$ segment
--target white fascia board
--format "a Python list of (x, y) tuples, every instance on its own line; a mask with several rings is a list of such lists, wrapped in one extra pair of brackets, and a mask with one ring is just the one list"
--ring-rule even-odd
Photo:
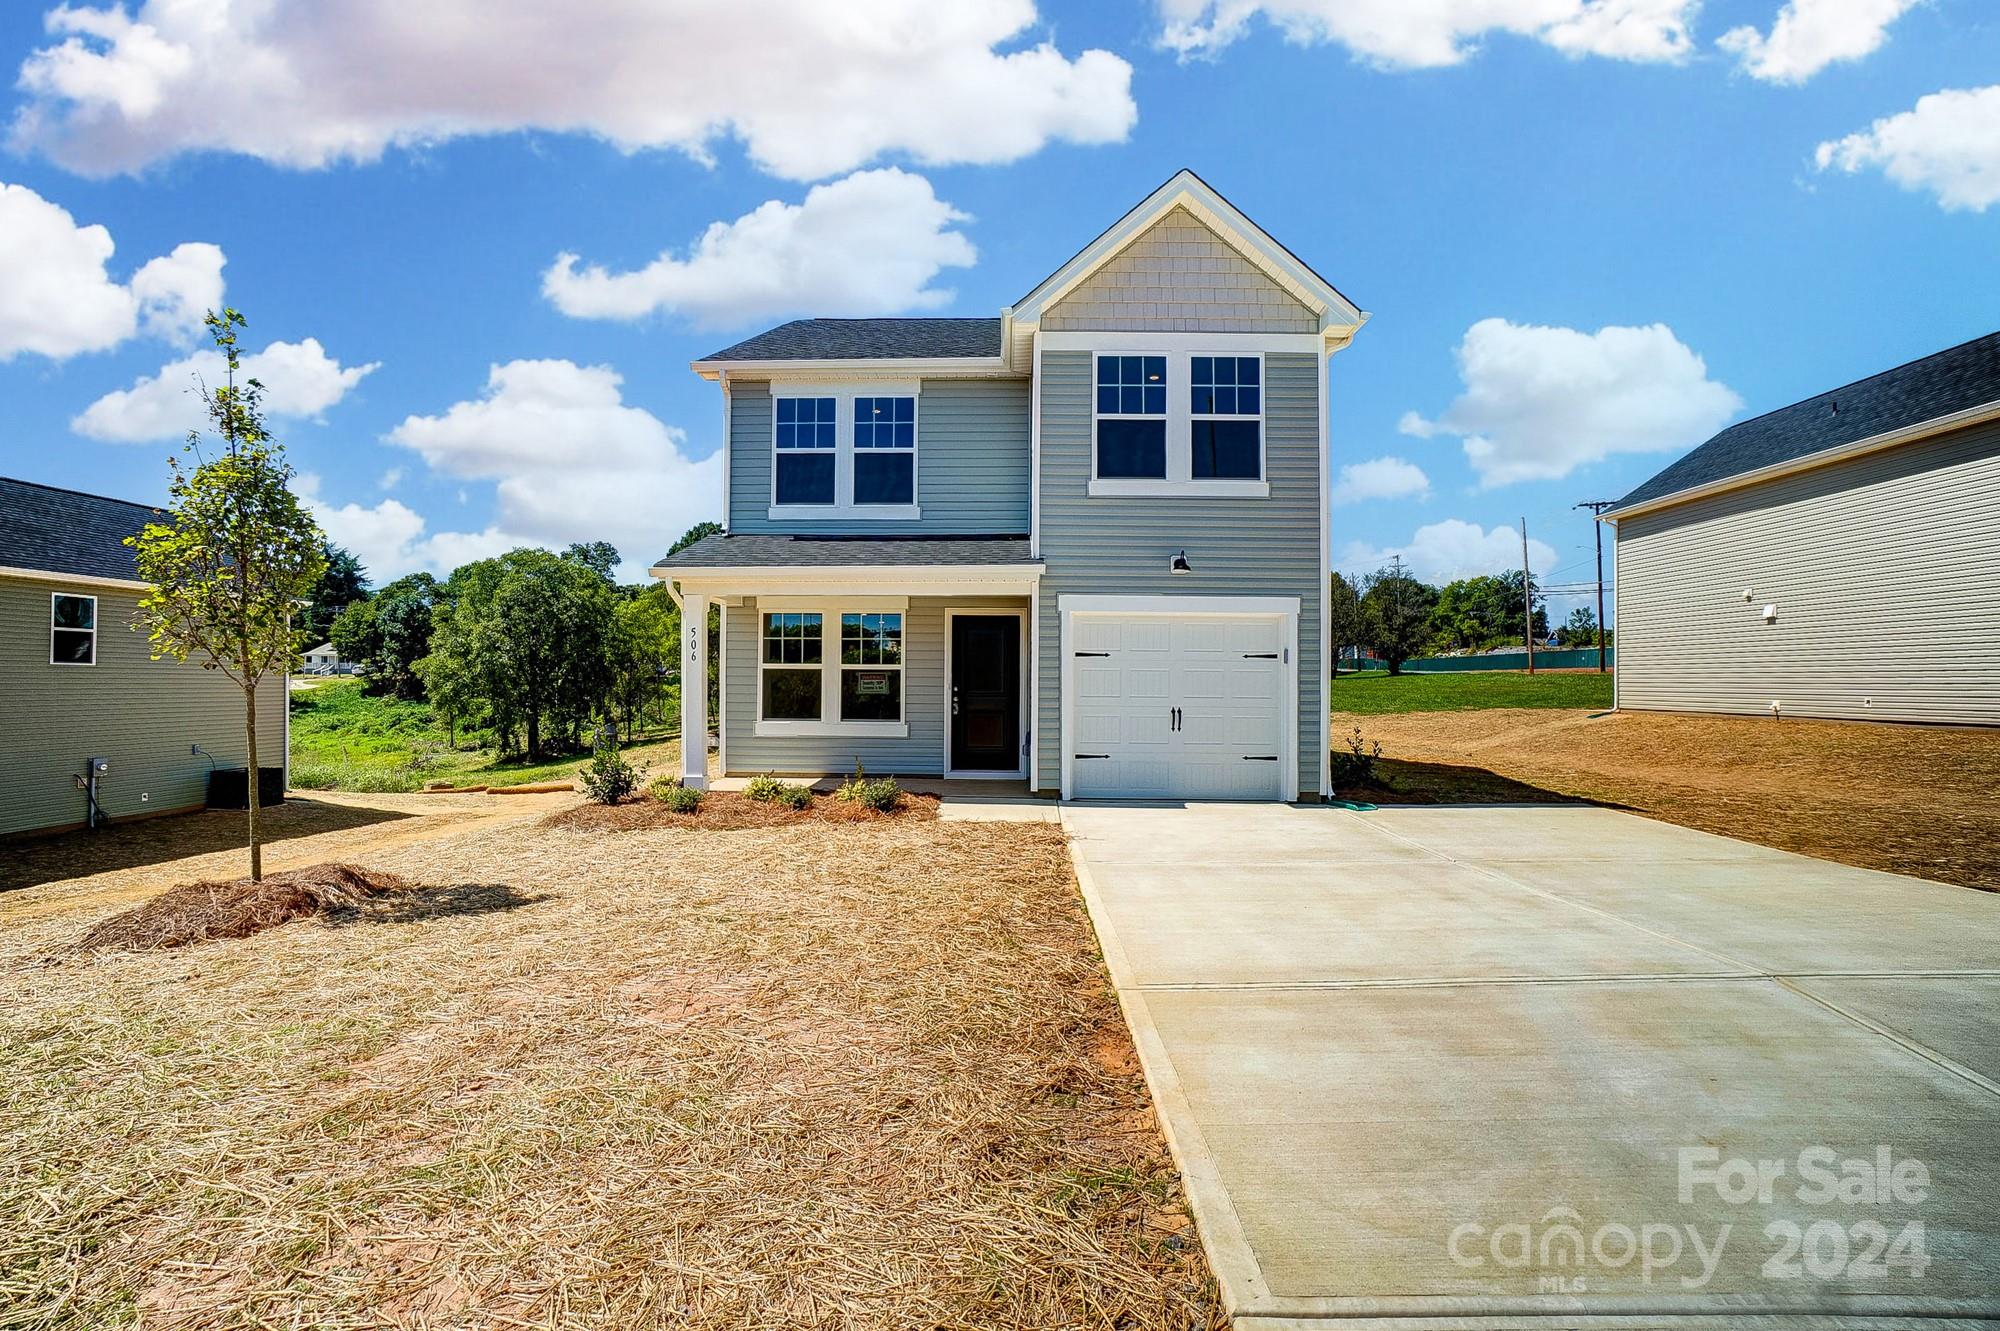
[(859, 598), (870, 599), (897, 596), (1028, 596), (1039, 583), (1041, 567), (1003, 566), (849, 567), (819, 568), (744, 568), (654, 569), (655, 575), (680, 583), (680, 590), (715, 597)]
[(1231, 332), (1161, 332), (1092, 330), (1088, 331), (1045, 331), (1037, 334), (1042, 346), (1051, 351), (1082, 350), (1129, 352), (1216, 351), (1257, 350), (1273, 352), (1318, 353), (1323, 345), (1321, 333)]
[(724, 374), (744, 379), (767, 379), (775, 377), (820, 381), (831, 379), (852, 381), (857, 379), (929, 377), (1023, 377), (1008, 366), (1002, 356), (985, 357), (929, 358), (818, 359), (694, 361), (689, 367), (704, 379), (717, 380)]
[(1300, 597), (1271, 597), (1216, 595), (1179, 595), (1063, 594), (1058, 597), (1059, 614), (1201, 615), (1269, 616), (1299, 614), (1301, 605)]
[(1842, 445), (1727, 477), (1605, 512), (1600, 519), (1615, 525), (1620, 519), (1686, 503), (1694, 500), (1839, 463), (1885, 449), (1919, 441), (1964, 427), (2000, 420), (2000, 401), (1995, 401)]
[(60, 584), (148, 591), (152, 590), (152, 584), (144, 581), (80, 575), (44, 570), (7, 566), (0, 566), (0, 578), (59, 583)]

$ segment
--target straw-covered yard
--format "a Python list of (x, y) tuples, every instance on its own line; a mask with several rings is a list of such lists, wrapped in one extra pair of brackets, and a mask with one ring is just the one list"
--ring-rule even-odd
[(909, 819), (720, 830), (684, 827), (607, 831), (544, 822), (569, 796), (464, 804), (435, 827), (419, 796), (383, 797), (400, 818), (293, 837), (278, 867), (336, 858), (385, 876), (381, 890), (333, 892), (329, 908), (247, 936), (149, 951), (75, 948), (91, 928), (154, 890), (220, 875), (217, 857), (134, 865), (0, 894), (0, 1327), (653, 1327), (1032, 1328), (1217, 1325), (1209, 1279), (1054, 827)]

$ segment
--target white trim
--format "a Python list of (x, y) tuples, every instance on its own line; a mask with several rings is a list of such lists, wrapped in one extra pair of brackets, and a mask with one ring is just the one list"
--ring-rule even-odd
[(1297, 798), (1299, 761), (1299, 677), (1298, 622), (1301, 602), (1299, 597), (1260, 597), (1157, 595), (1089, 595), (1065, 594), (1058, 596), (1059, 628), (1061, 746), (1060, 793), (1063, 800), (1073, 799), (1075, 726), (1071, 724), (1074, 687), (1072, 624), (1075, 615), (1125, 615), (1159, 617), (1260, 617), (1280, 619), (1286, 645), (1286, 671), (1290, 706), (1285, 715), (1279, 798), (1287, 803)]
[[(99, 600), (97, 595), (88, 592), (49, 592), (49, 655), (48, 662), (51, 666), (84, 667), (94, 668), (98, 662), (99, 634), (98, 630)], [(91, 604), (91, 627), (87, 630), (72, 628), (58, 628), (55, 619), (55, 603), (58, 598), (77, 600), (88, 600)], [(58, 631), (68, 633), (88, 632), (90, 636), (90, 659), (86, 661), (58, 661), (55, 655), (55, 636)]]
[(0, 578), (48, 582), (63, 584), (148, 591), (152, 591), (152, 584), (144, 581), (89, 576), (9, 566), (0, 566)]
[[(1091, 414), (1090, 463), (1090, 485), (1101, 485), (1098, 451), (1099, 427), (1103, 420), (1157, 422), (1161, 425), (1162, 473), (1160, 477), (1128, 477), (1108, 478), (1115, 484), (1161, 485), (1171, 483), (1175, 475), (1175, 420), (1185, 421), (1185, 396), (1178, 405), (1183, 409), (1177, 413), (1174, 390), (1173, 357), (1124, 346), (1107, 345), (1094, 351), (1091, 356), (1089, 385)], [(1107, 359), (1159, 359), (1162, 363), (1162, 407), (1158, 413), (1148, 411), (1103, 413), (1099, 409), (1098, 373), (1101, 361)], [(1184, 462), (1186, 453), (1184, 429), (1181, 441)], [(1143, 394), (1146, 390), (1143, 379), (1137, 390)], [(1119, 389), (1121, 396), (1125, 386), (1121, 382)]]
[(833, 612), (878, 613), (906, 613), (909, 597), (889, 595), (856, 596), (846, 595), (831, 597), (823, 595), (809, 596), (758, 596), (758, 611), (779, 613), (790, 612), (824, 613)]
[(730, 618), (730, 606), (725, 602), (719, 602), (718, 619), (717, 672), (717, 708), (718, 768), (726, 775), (730, 770), (728, 763), (728, 703), (729, 697), (727, 676), (728, 654), (728, 625)]
[[(1132, 342), (1131, 335), (1092, 333), (1090, 379), (1090, 471), (1085, 493), (1092, 498), (1268, 498), (1270, 493), (1266, 403), (1268, 399), (1268, 364), (1263, 344), (1219, 348), (1212, 335), (1161, 334), (1176, 339), (1174, 347), (1145, 347)], [(1193, 468), (1192, 360), (1197, 357), (1258, 361), (1259, 413), (1250, 415), (1202, 413), (1199, 420), (1255, 420), (1258, 432), (1259, 474), (1254, 478), (1195, 478)], [(1161, 420), (1164, 434), (1164, 477), (1099, 477), (1098, 440), (1100, 421), (1107, 420)], [(1098, 365), (1103, 359), (1131, 356), (1158, 358), (1165, 360), (1165, 408), (1163, 413), (1100, 412), (1098, 400)]]
[(1038, 583), (1030, 590), (1030, 611), (1029, 686), (1030, 702), (1028, 741), (1028, 785), (1031, 793), (1041, 790), (1039, 762), (1041, 745), (1040, 726), (1040, 638), (1042, 626), (1040, 589)]
[(732, 393), (726, 372), (720, 378), (723, 401), (722, 424), (722, 483), (723, 530), (726, 535), (732, 528), (731, 476), (732, 466)]
[[(769, 384), (771, 411), (770, 474), (767, 519), (774, 522), (847, 521), (920, 521), (922, 430), (921, 380), (907, 379), (858, 382), (848, 379), (819, 381), (804, 379), (774, 381)], [(862, 504), (853, 500), (856, 460), (862, 451), (856, 447), (855, 432), (859, 427), (857, 401), (863, 397), (908, 397), (912, 404), (912, 446), (879, 451), (910, 457), (912, 498), (909, 504)], [(826, 452), (819, 449), (778, 450), (778, 402), (808, 398), (834, 400), (834, 502), (830, 504), (782, 504), (777, 501), (779, 460), (784, 455), (800, 456)]]
[[(1268, 454), (1266, 405), (1269, 399), (1268, 364), (1263, 350), (1216, 350), (1197, 347), (1187, 353), (1188, 387), (1189, 486), (1201, 487), (1199, 494), (1235, 494), (1238, 490), (1221, 487), (1256, 487), (1255, 497), (1268, 497)], [(1241, 421), (1253, 418), (1245, 413), (1197, 413), (1193, 408), (1192, 360), (1198, 357), (1212, 359), (1254, 359), (1258, 365), (1257, 389), (1259, 409), (1254, 416), (1257, 427), (1259, 470), (1256, 478), (1193, 477), (1192, 458), (1192, 436), (1194, 423), (1199, 420), (1218, 421)]]
[(847, 359), (822, 359), (808, 358), (716, 361), (700, 360), (690, 362), (690, 368), (700, 377), (711, 380), (726, 376), (761, 379), (781, 374), (795, 380), (867, 380), (876, 377), (908, 378), (912, 373), (933, 377), (1018, 377), (1000, 356), (989, 357), (935, 358), (913, 357)]
[(1232, 332), (1058, 331), (1039, 332), (1038, 337), (1049, 350), (1124, 350), (1151, 354), (1207, 351), (1219, 355), (1246, 355), (1255, 352), (1319, 352), (1324, 342), (1318, 333)]
[(1024, 745), (1030, 740), (1028, 687), (1029, 675), (1029, 608), (983, 608), (972, 606), (945, 606), (944, 611), (944, 682), (947, 710), (944, 718), (943, 753), (940, 766), (945, 779), (983, 779), (1006, 780), (1027, 778), (1030, 770), (1026, 756), (1015, 769), (957, 770), (951, 767), (952, 714), (950, 707), (953, 673), (954, 618), (962, 615), (970, 617), (1013, 617), (1020, 621), (1016, 644), (1020, 659), (1017, 675), (1017, 699), (1019, 711), (1018, 736)]
[[(908, 734), (907, 722), (866, 721), (844, 722), (840, 721), (780, 720), (775, 721), (757, 720), (754, 734), (761, 738), (795, 736), (865, 738), (906, 738)], [(761, 708), (761, 687), (758, 701)]]
[(1267, 481), (1242, 479), (1194, 480), (1110, 478), (1087, 482), (1086, 495), (1093, 498), (1268, 498), (1270, 487)]
[(1316, 378), (1318, 450), (1319, 623), (1319, 661), (1317, 687), (1317, 718), (1319, 790), (1322, 801), (1331, 798), (1330, 707), (1331, 677), (1333, 668), (1329, 605), (1331, 578), (1331, 472), (1329, 356), (1315, 356)]
[(1863, 455), (2000, 418), (2000, 401), (1994, 401), (1849, 443), (1688, 488), (1606, 512), (1602, 519), (1616, 524), (1619, 520), (1794, 474), (1844, 462)]
[(756, 594), (757, 587), (768, 586), (781, 592), (807, 586), (824, 595), (828, 585), (873, 585), (866, 594), (879, 594), (882, 585), (909, 584), (913, 590), (926, 591), (930, 586), (991, 583), (1025, 592), (1029, 584), (1039, 579), (1044, 569), (1038, 564), (1004, 564), (1000, 565), (841, 565), (656, 567), (651, 571), (655, 576), (680, 582), (684, 587), (694, 581), (707, 591), (715, 584), (729, 584), (729, 594)]
[[(1617, 526), (1614, 521), (1613, 526), (1612, 625), (1599, 625), (1599, 633), (1609, 632), (1614, 635), (1610, 645), (1615, 652), (1618, 648), (1616, 634), (1620, 632), (1619, 596), (1622, 586), (1622, 579), (1619, 575), (1620, 540)], [(1613, 687), (1612, 711), (1619, 710), (1620, 682), (1624, 672), (1625, 661), (1622, 656), (1612, 665)]]
[[(684, 589), (681, 686), (682, 748), (682, 784), (693, 789), (707, 789), (706, 743), (708, 731), (707, 696), (707, 597), (701, 592)], [(691, 694), (694, 700), (692, 712), (696, 725), (689, 726)]]
[[(769, 603), (760, 598), (755, 611), (757, 675), (753, 714), (758, 737), (797, 735), (905, 738), (908, 733), (908, 620), (906, 598), (878, 597), (874, 598), (775, 598)], [(766, 662), (763, 655), (765, 636), (762, 620), (768, 614), (811, 614), (820, 618), (820, 716), (817, 720), (764, 718), (762, 678), (768, 670), (803, 670), (815, 668), (814, 663)], [(847, 666), (841, 661), (842, 615), (849, 614), (893, 614), (898, 616), (898, 662)], [(842, 675), (847, 669), (893, 671), (899, 674), (897, 697), (899, 716), (893, 720), (843, 720), (840, 716)]]
[(1042, 409), (1042, 337), (1038, 331), (1031, 334), (1032, 348), (1030, 438), (1031, 487), (1030, 500), (1030, 557), (1039, 558), (1041, 541), (1042, 483), (1041, 433)]

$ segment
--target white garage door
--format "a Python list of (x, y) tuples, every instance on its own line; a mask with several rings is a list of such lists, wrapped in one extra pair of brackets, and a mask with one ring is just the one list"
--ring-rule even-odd
[(1286, 716), (1289, 706), (1284, 621), (1279, 617), (1154, 616), (1077, 614), (1071, 621), (1073, 762), (1073, 793), (1076, 797), (1275, 799), (1290, 797), (1282, 791)]

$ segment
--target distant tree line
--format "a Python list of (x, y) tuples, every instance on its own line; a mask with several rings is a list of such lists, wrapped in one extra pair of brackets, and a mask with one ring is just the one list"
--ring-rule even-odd
[[(1351, 647), (1386, 663), (1391, 674), (1398, 673), (1405, 662), (1416, 657), (1475, 653), (1525, 645), (1530, 630), (1538, 644), (1550, 639), (1546, 603), (1538, 584), (1529, 578), (1525, 598), (1521, 570), (1463, 578), (1437, 588), (1418, 579), (1405, 569), (1385, 567), (1362, 577), (1334, 572), (1329, 585), (1327, 616), (1336, 656)], [(1597, 620), (1589, 606), (1578, 606), (1555, 636), (1561, 646), (1594, 646), (1597, 638)]]
[[(429, 701), (456, 745), (462, 732), (506, 753), (521, 752), (534, 759), (582, 747), (587, 732), (602, 724), (629, 735), (647, 726), (679, 723), (681, 615), (662, 583), (620, 586), (614, 579), (618, 552), (606, 542), (575, 543), (561, 553), (526, 547), (461, 566), (441, 581), (428, 573), (409, 574), (368, 593), (363, 569), (346, 551), (328, 548), (328, 573), (304, 614), (303, 636), (316, 638), (321, 627), (342, 659), (358, 664), (367, 691)], [(706, 522), (688, 531), (675, 551), (720, 528)]]

